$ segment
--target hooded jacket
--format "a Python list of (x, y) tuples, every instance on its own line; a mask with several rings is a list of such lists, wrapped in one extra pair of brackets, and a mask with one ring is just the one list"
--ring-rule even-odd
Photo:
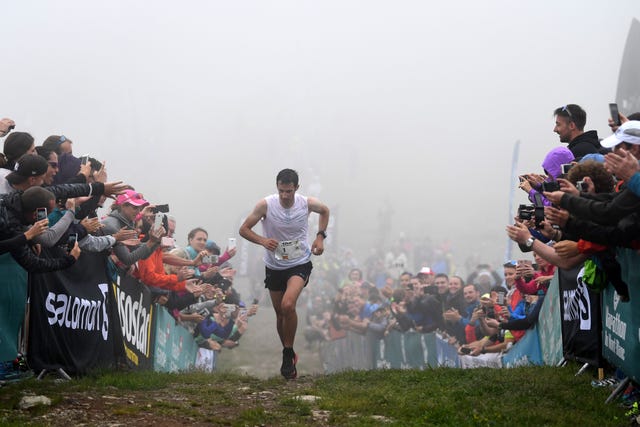
[[(559, 146), (549, 151), (542, 162), (542, 167), (549, 177), (547, 181), (555, 181), (562, 173), (562, 169), (561, 165), (564, 164), (571, 163), (575, 158), (571, 150), (567, 147)], [(535, 203), (535, 193), (541, 193), (542, 188), (532, 189), (529, 192), (529, 200), (533, 203)], [(552, 204), (541, 194), (544, 206), (549, 206)]]
[(591, 153), (599, 153), (604, 149), (601, 145), (596, 131), (592, 130), (583, 133), (576, 137), (569, 143), (567, 148), (572, 152), (576, 160), (579, 161), (584, 156)]

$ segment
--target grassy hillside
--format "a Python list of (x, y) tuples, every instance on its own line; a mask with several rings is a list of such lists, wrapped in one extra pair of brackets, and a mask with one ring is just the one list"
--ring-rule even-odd
[[(102, 373), (69, 382), (60, 382), (52, 378), (39, 381), (32, 379), (0, 388), (0, 425), (40, 425), (63, 426), (83, 424), (92, 426), (135, 425), (171, 426), (176, 425), (281, 426), (418, 426), (431, 425), (454, 426), (610, 426), (629, 425), (623, 409), (616, 404), (605, 405), (604, 401), (610, 392), (610, 388), (592, 388), (588, 374), (575, 377), (578, 365), (561, 368), (551, 367), (534, 368), (462, 370), (445, 368), (424, 370), (349, 372), (331, 376), (309, 375), (288, 382), (278, 377), (260, 379), (252, 376), (229, 373), (206, 374), (201, 372), (166, 374), (150, 372)], [(24, 395), (44, 395), (51, 399), (52, 405), (19, 410), (19, 403)]]

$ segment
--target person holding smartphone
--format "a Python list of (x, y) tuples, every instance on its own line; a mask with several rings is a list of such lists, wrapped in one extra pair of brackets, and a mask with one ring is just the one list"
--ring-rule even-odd
[[(239, 229), (239, 234), (248, 241), (265, 247), (264, 258), (266, 275), (265, 286), (269, 291), (277, 319), (276, 329), (283, 347), (280, 374), (287, 379), (295, 379), (297, 375), (297, 356), (293, 348), (298, 320), (296, 310), (296, 303), (303, 289), (308, 283), (312, 268), (311, 255), (322, 255), (330, 213), (329, 208), (316, 198), (298, 194), (299, 180), (297, 172), (291, 169), (282, 169), (276, 177), (277, 193), (267, 196), (259, 201)], [(319, 214), (318, 229), (311, 247), (307, 240), (309, 215), (313, 212)], [(263, 235), (256, 233), (252, 228), (261, 220)]]

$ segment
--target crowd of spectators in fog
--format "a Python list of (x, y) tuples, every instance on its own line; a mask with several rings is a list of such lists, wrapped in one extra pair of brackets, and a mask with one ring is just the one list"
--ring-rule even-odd
[[(372, 335), (382, 340), (390, 331), (427, 333), (436, 332), (443, 336), (463, 354), (500, 353), (508, 348), (508, 343), (516, 342), (534, 323), (543, 298), (543, 291), (553, 275), (553, 266), (536, 256), (536, 263), (527, 259), (505, 263), (498, 272), (487, 264), (481, 264), (465, 278), (447, 272), (448, 265), (444, 263), (438, 273), (426, 265), (414, 273), (403, 269), (395, 279), (387, 269), (383, 268), (382, 281), (380, 267), (386, 260), (396, 259), (399, 254), (379, 253), (373, 255), (365, 264), (371, 267), (363, 269), (355, 268), (347, 269), (337, 261), (328, 260), (319, 266), (322, 274), (308, 290), (306, 327), (304, 334), (308, 348), (316, 348), (323, 342), (344, 338), (348, 332)], [(539, 283), (541, 291), (524, 292)], [(417, 264), (428, 264), (430, 259)]]
[(639, 249), (638, 216), (640, 201), (640, 114), (610, 118), (608, 123), (614, 133), (600, 142), (596, 131), (584, 131), (587, 115), (579, 105), (570, 104), (554, 110), (555, 130), (562, 145), (553, 149), (541, 160), (542, 170), (520, 174), (518, 187), (524, 191), (530, 204), (521, 204), (513, 223), (507, 226), (507, 235), (518, 244), (521, 253), (506, 261), (499, 272), (487, 265), (481, 265), (465, 278), (457, 276), (455, 268), (433, 269), (437, 260), (417, 257), (413, 265), (406, 263), (408, 253), (399, 251), (377, 254), (366, 262), (342, 273), (343, 277), (330, 279), (322, 286), (314, 286), (310, 291), (306, 336), (310, 346), (317, 342), (339, 339), (348, 331), (363, 334), (370, 332), (381, 338), (391, 330), (440, 333), (467, 358), (508, 351), (536, 322), (550, 282), (557, 268), (568, 269), (585, 264), (584, 282), (596, 293), (610, 282), (622, 302), (629, 301), (628, 284), (624, 282), (616, 255), (617, 247)]
[[(382, 340), (390, 331), (427, 333), (438, 332), (466, 358), (507, 352), (536, 322), (550, 282), (557, 268), (568, 269), (585, 262), (585, 282), (596, 292), (610, 281), (622, 302), (629, 301), (628, 283), (624, 282), (616, 255), (616, 247), (640, 249), (640, 164), (640, 113), (608, 119), (613, 134), (601, 141), (595, 131), (585, 131), (586, 113), (579, 105), (570, 104), (554, 110), (555, 128), (562, 145), (550, 150), (541, 162), (541, 170), (522, 173), (518, 185), (530, 203), (520, 205), (513, 223), (507, 226), (507, 235), (518, 244), (521, 252), (497, 268), (482, 263), (462, 278), (447, 247), (437, 254), (411, 246), (408, 239), (401, 240), (390, 250), (374, 250), (361, 264), (350, 250), (315, 260), (313, 283), (305, 290), (307, 313), (304, 336), (309, 348), (345, 337), (345, 333), (369, 334)], [(256, 312), (257, 304), (242, 302), (232, 283), (236, 272), (229, 262), (237, 252), (235, 247), (220, 248), (201, 227), (190, 230), (186, 248), (176, 248), (173, 238), (177, 221), (162, 207), (146, 200), (136, 188), (107, 180), (106, 161), (74, 157), (72, 140), (62, 135), (51, 135), (38, 146), (30, 134), (11, 130), (15, 124), (7, 118), (0, 121), (0, 136), (6, 135), (0, 181), (2, 204), (0, 215), (0, 249), (32, 274), (65, 268), (75, 262), (82, 251), (110, 253), (112, 274), (131, 274), (152, 288), (156, 302), (165, 306), (176, 320), (192, 331), (199, 345), (210, 349), (233, 348), (247, 328), (247, 318)], [(108, 197), (115, 198), (107, 217), (98, 219), (96, 211)], [(0, 301), (3, 306), (25, 303), (13, 298)], [(37, 216), (42, 207), (48, 209), (43, 219)], [(71, 235), (76, 243), (68, 244)]]
[[(0, 137), (5, 137), (0, 165), (0, 264), (5, 274), (0, 278), (2, 293), (0, 315), (3, 326), (1, 340), (5, 345), (0, 362), (13, 360), (24, 345), (19, 342), (27, 297), (28, 276), (17, 273), (24, 271), (31, 276), (67, 268), (77, 262), (83, 252), (101, 254), (108, 259), (109, 274), (114, 281), (118, 274), (133, 276), (150, 289), (155, 301), (165, 306), (178, 322), (192, 331), (200, 347), (216, 350), (235, 347), (248, 326), (248, 317), (255, 315), (258, 307), (255, 300), (246, 304), (232, 285), (236, 272), (230, 261), (236, 253), (235, 245), (221, 250), (202, 227), (195, 228), (188, 233), (188, 247), (178, 248), (173, 238), (177, 219), (170, 214), (168, 205), (155, 204), (145, 199), (140, 190), (119, 181), (108, 182), (106, 163), (87, 156), (75, 157), (74, 142), (64, 135), (50, 135), (39, 144), (30, 133), (14, 130), (16, 124), (10, 119), (1, 119), (0, 124)], [(109, 213), (99, 219), (98, 211), (110, 198)]]

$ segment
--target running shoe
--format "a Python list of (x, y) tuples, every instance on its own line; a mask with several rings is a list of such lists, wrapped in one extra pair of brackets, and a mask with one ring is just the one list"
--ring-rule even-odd
[(284, 378), (289, 380), (297, 378), (297, 371), (296, 366), (298, 359), (298, 355), (294, 352), (292, 357), (288, 355), (283, 351), (283, 358), (281, 368), (280, 370), (281, 374)]

